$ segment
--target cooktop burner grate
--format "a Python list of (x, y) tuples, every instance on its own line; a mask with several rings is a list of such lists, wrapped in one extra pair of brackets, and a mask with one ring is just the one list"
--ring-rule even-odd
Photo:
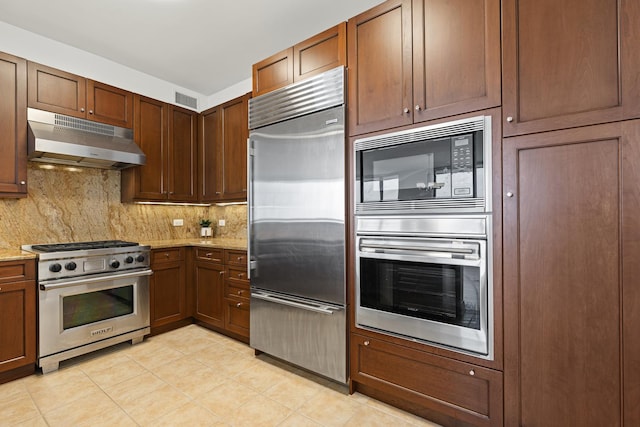
[(37, 251), (46, 252), (57, 252), (70, 251), (94, 249), (112, 248), (134, 246), (138, 246), (138, 243), (119, 240), (108, 240), (104, 241), (76, 242), (69, 243), (51, 244), (33, 245), (32, 249)]

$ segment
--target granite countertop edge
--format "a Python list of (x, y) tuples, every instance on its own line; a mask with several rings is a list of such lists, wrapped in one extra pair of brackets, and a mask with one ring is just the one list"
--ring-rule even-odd
[(0, 261), (17, 261), (35, 259), (37, 258), (37, 254), (17, 249), (0, 249)]
[(181, 247), (199, 247), (216, 248), (234, 250), (247, 250), (247, 243), (246, 239), (220, 238), (213, 238), (209, 239), (175, 239), (163, 240), (141, 241), (140, 244), (149, 246), (153, 249), (161, 249)]

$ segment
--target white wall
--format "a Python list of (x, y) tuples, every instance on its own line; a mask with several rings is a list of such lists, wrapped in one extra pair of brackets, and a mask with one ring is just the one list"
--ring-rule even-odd
[[(209, 97), (138, 71), (96, 55), (87, 52), (19, 28), (0, 21), (0, 51), (98, 81), (162, 101), (175, 104), (175, 90), (198, 99), (199, 111), (233, 98), (239, 95), (231, 96), (216, 104), (209, 104), (209, 98), (217, 100), (216, 94)], [(233, 94), (232, 86), (229, 93)]]

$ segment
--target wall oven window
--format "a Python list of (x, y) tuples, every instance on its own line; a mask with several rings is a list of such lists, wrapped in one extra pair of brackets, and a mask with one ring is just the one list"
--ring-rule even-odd
[(485, 159), (490, 159), (490, 118), (485, 116), (462, 120), (359, 139), (355, 141), (355, 168), (356, 214), (405, 213), (409, 211), (430, 213), (439, 212), (447, 213), (474, 212), (485, 212), (489, 203), (490, 194), (485, 182), (489, 182), (490, 172), (485, 164)]
[(135, 302), (134, 301), (134, 285), (129, 285), (116, 288), (84, 293), (62, 296), (63, 322), (63, 328), (64, 330), (100, 321), (123, 316), (134, 313)]
[(361, 289), (361, 305), (372, 309), (480, 330), (480, 268), (448, 264), (420, 263), (392, 260), (382, 260), (363, 258), (360, 265)]

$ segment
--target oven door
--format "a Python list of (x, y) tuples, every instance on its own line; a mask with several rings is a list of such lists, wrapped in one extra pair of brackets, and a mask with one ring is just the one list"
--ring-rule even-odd
[(39, 358), (47, 356), (84, 345), (144, 328), (150, 325), (149, 304), (149, 276), (153, 271), (149, 269), (118, 274), (105, 274), (88, 277), (39, 282)]
[(489, 327), (489, 298), (487, 264), (487, 245), (485, 240), (457, 239), (387, 236), (359, 236), (357, 240), (356, 275), (357, 282), (356, 303), (356, 321), (359, 326), (453, 348), (490, 358)]

